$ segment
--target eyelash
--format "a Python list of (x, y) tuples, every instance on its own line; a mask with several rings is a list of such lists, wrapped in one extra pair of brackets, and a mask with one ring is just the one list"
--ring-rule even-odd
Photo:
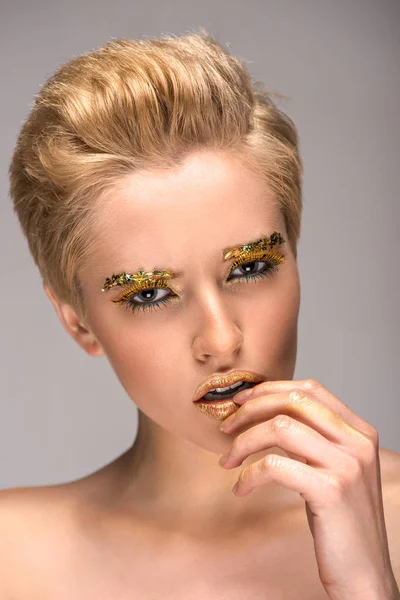
[[(144, 291), (150, 291), (157, 288), (164, 289), (164, 284), (167, 288), (167, 281), (158, 281), (156, 286), (149, 287), (142, 289), (136, 289), (134, 294), (131, 294), (129, 290), (119, 299), (113, 302), (125, 305), (126, 310), (131, 310), (131, 312), (152, 310), (159, 308), (170, 303), (175, 296), (169, 296), (156, 302), (150, 300), (146, 303), (137, 303), (131, 302), (134, 296)], [(265, 277), (270, 277), (279, 270), (279, 263), (285, 260), (283, 256), (275, 254), (268, 260), (260, 260), (255, 259), (244, 262), (238, 261), (233, 265), (230, 273), (240, 267), (244, 267), (256, 263), (264, 263), (268, 267), (263, 271), (246, 275), (233, 277), (235, 282), (243, 282), (247, 283), (261, 279)]]

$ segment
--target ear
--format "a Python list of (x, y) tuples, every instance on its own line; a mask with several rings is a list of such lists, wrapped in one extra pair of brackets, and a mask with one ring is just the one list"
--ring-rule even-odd
[(91, 356), (99, 356), (104, 354), (103, 348), (88, 327), (80, 319), (72, 307), (68, 304), (60, 302), (54, 295), (48, 286), (44, 285), (44, 290), (54, 306), (60, 320), (66, 331), (79, 345), (83, 349)]

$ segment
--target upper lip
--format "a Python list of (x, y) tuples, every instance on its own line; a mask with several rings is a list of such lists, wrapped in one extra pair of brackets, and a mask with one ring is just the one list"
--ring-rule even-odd
[(197, 389), (192, 402), (198, 401), (200, 399), (210, 390), (217, 387), (224, 387), (232, 385), (239, 381), (253, 382), (256, 383), (267, 380), (264, 376), (254, 372), (245, 370), (234, 370), (225, 374), (215, 374), (204, 381)]

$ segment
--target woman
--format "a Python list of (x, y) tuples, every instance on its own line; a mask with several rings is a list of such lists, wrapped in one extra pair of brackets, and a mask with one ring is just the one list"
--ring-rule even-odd
[[(90, 356), (106, 355), (124, 389), (140, 410), (136, 442), (124, 454), (86, 478), (60, 485), (2, 491), (1, 499), (3, 598), (28, 599), (222, 598), (399, 599), (400, 549), (386, 535), (399, 526), (399, 455), (379, 447), (377, 431), (316, 380), (294, 381), (300, 292), (296, 249), (300, 232), (302, 168), (295, 125), (250, 78), (244, 66), (204, 33), (148, 41), (117, 40), (61, 66), (41, 90), (18, 139), (10, 169), (11, 193), (16, 211), (43, 280), (45, 290), (66, 330)], [(230, 451), (228, 461), (217, 461)]]

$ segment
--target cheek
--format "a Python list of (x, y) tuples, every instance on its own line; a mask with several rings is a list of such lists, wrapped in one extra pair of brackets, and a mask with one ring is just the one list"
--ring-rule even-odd
[(127, 393), (134, 398), (136, 394), (143, 393), (143, 388), (148, 388), (149, 382), (156, 378), (158, 382), (162, 373), (168, 373), (171, 369), (171, 363), (177, 362), (174, 356), (174, 337), (160, 336), (155, 327), (143, 326), (139, 323), (140, 319), (135, 319), (134, 314), (130, 320), (130, 315), (124, 313), (123, 318), (114, 320), (112, 328), (103, 323), (94, 324), (97, 336), (114, 371)]
[(257, 353), (265, 358), (264, 363), (270, 372), (276, 379), (289, 379), (293, 375), (297, 352), (297, 341), (298, 319), (300, 304), (300, 291), (298, 279), (295, 277), (288, 280), (286, 285), (279, 286), (274, 294), (259, 301), (250, 315), (246, 330), (252, 332), (251, 337)]

